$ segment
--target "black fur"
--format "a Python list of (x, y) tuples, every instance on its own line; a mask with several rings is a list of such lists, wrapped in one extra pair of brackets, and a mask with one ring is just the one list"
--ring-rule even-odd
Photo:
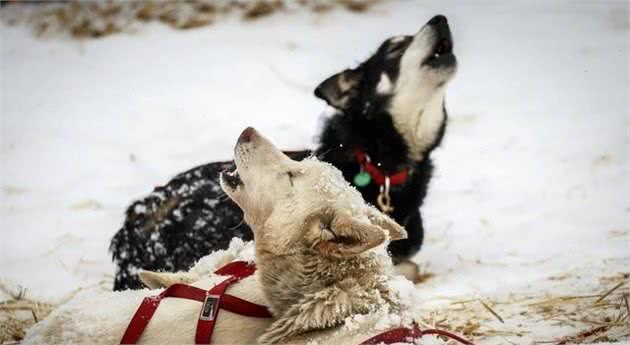
[[(215, 162), (199, 166), (179, 174), (165, 185), (156, 187), (152, 193), (130, 205), (127, 210), (124, 225), (114, 236), (110, 245), (113, 261), (118, 265), (114, 283), (114, 290), (135, 289), (144, 287), (136, 274), (139, 269), (171, 272), (188, 269), (201, 257), (218, 249), (225, 249), (233, 237), (239, 237), (245, 240), (253, 240), (253, 234), (243, 220), (243, 214), (239, 207), (224, 194), (219, 183), (219, 173), (232, 167), (234, 162)], [(293, 159), (302, 159), (310, 155), (310, 151), (286, 152)]]
[(231, 165), (231, 162), (218, 162), (200, 166), (179, 174), (165, 186), (156, 187), (153, 192), (143, 199), (135, 202), (127, 210), (124, 225), (113, 238), (110, 247), (113, 258), (118, 267), (114, 282), (114, 290), (133, 289), (143, 287), (137, 276), (137, 269), (175, 271), (191, 267), (202, 256), (192, 253), (208, 253), (214, 249), (227, 247), (231, 239), (235, 236), (249, 240), (253, 237), (250, 230), (242, 221), (242, 212), (229, 198), (222, 197), (223, 193), (217, 179), (219, 173)]
[[(395, 172), (409, 167), (412, 172), (405, 184), (400, 186), (391, 186), (391, 196), (394, 210), (391, 216), (407, 230), (408, 238), (403, 240), (395, 241), (390, 244), (389, 249), (395, 261), (399, 261), (410, 257), (416, 253), (422, 245), (424, 233), (420, 211), (420, 207), (426, 195), (433, 170), (433, 165), (429, 156), (430, 150), (425, 154), (425, 158), (419, 162), (410, 162), (405, 156), (407, 149), (399, 135), (393, 128), (391, 120), (387, 121), (387, 115), (383, 114), (381, 118), (374, 122), (362, 118), (348, 122), (347, 115), (340, 113), (331, 118), (324, 130), (321, 141), (322, 145), (318, 151), (322, 153), (322, 160), (329, 162), (341, 170), (346, 180), (351, 181), (360, 169), (354, 157), (353, 148), (361, 148), (370, 155), (373, 162), (380, 162), (382, 171)], [(379, 187), (373, 184), (363, 187), (357, 187), (366, 201), (374, 204), (379, 194)], [(379, 122), (383, 129), (381, 135), (373, 137), (364, 137), (360, 134), (362, 129), (369, 128), (367, 132), (374, 132), (370, 129)], [(443, 137), (445, 125), (442, 125), (438, 139), (431, 150), (437, 146)], [(341, 150), (340, 146), (350, 149)]]
[[(396, 262), (408, 258), (419, 250), (423, 240), (422, 218), (419, 209), (426, 195), (433, 168), (430, 156), (431, 151), (440, 144), (445, 131), (446, 113), (434, 142), (423, 150), (420, 162), (409, 158), (407, 144), (395, 127), (388, 109), (391, 95), (382, 95), (374, 92), (382, 74), (386, 73), (393, 82), (398, 78), (400, 57), (412, 40), (411, 35), (400, 39), (385, 41), (374, 55), (355, 69), (347, 70), (327, 79), (315, 90), (315, 94), (337, 109), (336, 113), (327, 120), (319, 139), (320, 143), (315, 153), (319, 158), (336, 166), (350, 182), (360, 170), (354, 155), (354, 149), (362, 149), (385, 173), (393, 173), (406, 169), (412, 172), (405, 184), (391, 188), (392, 203), (395, 208), (391, 216), (407, 229), (408, 239), (392, 242), (389, 248)], [(113, 238), (110, 248), (113, 259), (118, 266), (114, 286), (115, 290), (142, 287), (136, 273), (138, 269), (175, 271), (188, 269), (201, 257), (213, 251), (226, 248), (232, 237), (252, 238), (251, 230), (242, 221), (242, 211), (222, 192), (218, 181), (219, 173), (230, 166), (232, 162), (214, 162), (197, 167), (178, 175), (165, 186), (156, 188), (150, 195), (128, 207), (124, 224)], [(359, 189), (366, 201), (375, 204), (380, 188), (372, 183)], [(450, 33), (444, 17), (436, 16), (428, 24), (445, 26), (436, 31), (450, 41)], [(448, 58), (430, 59), (423, 62), (437, 68), (452, 66), (455, 62), (454, 56)], [(292, 159), (302, 159), (311, 154), (310, 150), (290, 153)]]

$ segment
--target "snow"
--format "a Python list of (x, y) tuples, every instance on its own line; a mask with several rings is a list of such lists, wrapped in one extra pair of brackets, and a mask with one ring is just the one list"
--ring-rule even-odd
[(220, 250), (203, 257), (190, 269), (190, 273), (191, 273), (199, 277), (207, 276), (212, 274), (219, 268), (223, 266), (227, 263), (235, 260), (248, 262), (252, 263), (255, 262), (255, 249), (252, 241), (246, 242), (239, 238), (234, 238), (230, 243), (228, 248), (224, 250)]
[[(413, 293), (428, 303), (438, 303), (441, 298), (459, 296), (499, 298), (515, 291), (533, 293), (586, 293), (599, 288), (598, 278), (630, 270), (630, 176), (628, 128), (630, 118), (629, 19), (627, 2), (548, 2), (474, 3), (393, 1), (361, 14), (337, 11), (322, 16), (302, 11), (276, 15), (246, 24), (234, 18), (204, 28), (177, 32), (157, 23), (144, 26), (135, 34), (119, 34), (96, 40), (35, 39), (28, 28), (1, 25), (0, 218), (0, 281), (26, 287), (32, 296), (57, 300), (79, 286), (91, 286), (111, 277), (114, 270), (107, 251), (110, 239), (122, 222), (126, 205), (176, 174), (197, 164), (231, 157), (233, 143), (242, 129), (251, 124), (284, 149), (312, 148), (325, 111), (323, 102), (312, 96), (313, 88), (327, 77), (366, 58), (385, 37), (414, 32), (435, 13), (446, 13), (454, 33), (460, 71), (446, 92), (450, 119), (444, 142), (434, 155), (436, 170), (423, 211), (427, 239), (415, 262), (428, 263), (435, 277), (418, 286)], [(560, 282), (548, 278), (566, 274), (572, 277)], [(540, 329), (540, 335), (559, 335), (550, 329)]]

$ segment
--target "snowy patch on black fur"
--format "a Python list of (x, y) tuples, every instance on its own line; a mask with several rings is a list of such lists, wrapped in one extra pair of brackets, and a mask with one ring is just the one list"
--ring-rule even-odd
[[(253, 240), (253, 234), (243, 219), (243, 214), (236, 204), (227, 197), (219, 185), (219, 173), (233, 166), (231, 162), (215, 162), (196, 167), (178, 175), (164, 186), (156, 187), (152, 193), (128, 207), (124, 224), (113, 238), (110, 247), (112, 258), (117, 267), (114, 283), (114, 290), (136, 289), (144, 287), (140, 281), (137, 274), (140, 269), (146, 270), (175, 272), (188, 270), (202, 257), (217, 250), (227, 248), (231, 240), (236, 237), (246, 240)], [(310, 150), (291, 154), (295, 158), (300, 159), (310, 155)]]
[(201, 257), (219, 248), (226, 248), (234, 236), (248, 240), (252, 239), (251, 231), (242, 221), (242, 212), (232, 201), (225, 197), (218, 183), (218, 174), (229, 166), (232, 162), (218, 162), (197, 167), (178, 175), (165, 186), (156, 187), (153, 192), (141, 200), (135, 202), (127, 209), (125, 223), (112, 240), (110, 248), (112, 257), (118, 268), (114, 284), (114, 290), (134, 289), (143, 287), (137, 276), (138, 269), (162, 271), (172, 271), (187, 270)]

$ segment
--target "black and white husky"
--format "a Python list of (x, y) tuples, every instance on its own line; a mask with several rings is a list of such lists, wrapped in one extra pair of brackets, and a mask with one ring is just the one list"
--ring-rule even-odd
[[(327, 79), (316, 88), (315, 95), (324, 100), (337, 111), (328, 119), (320, 136), (320, 145), (316, 150), (289, 153), (294, 160), (314, 155), (340, 169), (347, 180), (354, 184), (366, 200), (387, 212), (408, 231), (408, 239), (392, 242), (389, 248), (396, 263), (406, 261), (419, 250), (423, 240), (423, 229), (420, 208), (427, 191), (433, 168), (429, 153), (440, 144), (444, 134), (447, 117), (444, 102), (446, 85), (456, 73), (456, 63), (450, 29), (446, 17), (439, 15), (434, 17), (414, 35), (393, 37), (385, 41), (371, 57), (355, 68), (345, 70)], [(251, 231), (242, 221), (242, 211), (222, 194), (219, 182), (219, 173), (227, 169), (232, 162), (214, 162), (197, 167), (178, 175), (165, 186), (158, 187), (144, 199), (134, 202), (127, 210), (124, 225), (113, 238), (110, 249), (118, 268), (113, 289), (139, 288), (141, 284), (136, 275), (137, 269), (175, 271), (188, 269), (200, 258), (215, 250), (225, 248), (233, 236), (252, 239)]]

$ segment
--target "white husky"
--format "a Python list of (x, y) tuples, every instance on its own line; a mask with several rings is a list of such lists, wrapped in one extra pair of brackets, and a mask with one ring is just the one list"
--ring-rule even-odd
[[(212, 340), (212, 344), (293, 343), (304, 344), (314, 340), (324, 344), (358, 344), (390, 327), (408, 325), (412, 318), (404, 313), (406, 307), (391, 283), (392, 262), (386, 251), (388, 240), (405, 238), (406, 232), (402, 227), (373, 207), (366, 204), (360, 193), (348, 184), (338, 170), (331, 165), (314, 159), (292, 161), (251, 127), (241, 134), (235, 149), (237, 171), (221, 174), (221, 184), (226, 193), (243, 209), (246, 221), (254, 229), (257, 270), (256, 274), (230, 287), (229, 293), (254, 303), (268, 305), (275, 318), (271, 319), (250, 318), (221, 310)], [(55, 311), (29, 331), (24, 344), (118, 344), (142, 298), (160, 291), (141, 290), (136, 291), (84, 293)], [(173, 298), (165, 298), (139, 340), (145, 344), (193, 343), (200, 307), (199, 302)], [(220, 252), (211, 256), (212, 265), (203, 260), (188, 273), (141, 273), (142, 280), (149, 286), (155, 288), (183, 282), (206, 290), (226, 278), (209, 273), (215, 268), (244, 255), (230, 255)]]
[[(406, 238), (406, 231), (391, 219), (365, 203), (360, 193), (348, 184), (339, 171), (331, 165), (314, 159), (295, 161), (290, 159), (251, 127), (241, 134), (235, 149), (236, 171), (221, 175), (221, 184), (224, 190), (243, 210), (246, 220), (254, 232), (259, 283), (276, 320), (259, 340), (260, 344), (305, 344), (311, 341), (317, 341), (323, 344), (358, 344), (379, 333), (376, 323), (398, 326), (410, 320), (401, 318), (405, 307), (400, 303), (398, 294), (391, 287), (392, 262), (386, 251), (388, 240)], [(351, 327), (339, 327), (354, 319), (362, 320)]]

